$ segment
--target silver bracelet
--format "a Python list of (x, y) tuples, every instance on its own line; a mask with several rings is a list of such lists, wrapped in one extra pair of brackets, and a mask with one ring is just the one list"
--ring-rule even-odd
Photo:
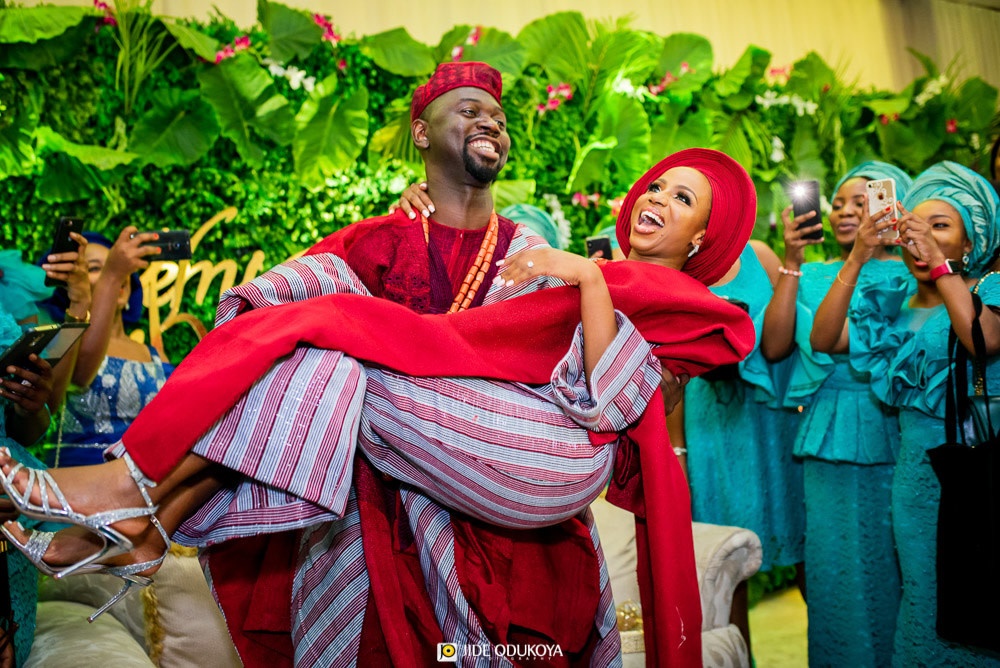
[(675, 446), (673, 450), (676, 456), (680, 457), (681, 456), (686, 456), (687, 452), (687, 448), (683, 447)]

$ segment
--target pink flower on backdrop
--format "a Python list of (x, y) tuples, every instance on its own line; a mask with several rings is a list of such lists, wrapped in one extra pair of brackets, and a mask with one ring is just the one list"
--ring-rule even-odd
[(218, 64), (224, 60), (234, 56), (236, 52), (231, 46), (227, 45), (221, 50), (216, 53), (215, 59), (215, 63)]
[(689, 65), (686, 61), (681, 63), (680, 68), (680, 74), (682, 75), (693, 71), (689, 66)]
[(573, 98), (571, 86), (567, 83), (562, 82), (555, 88), (555, 94), (561, 96), (567, 101)]
[(452, 48), (451, 55), (452, 61), (458, 61), (461, 59), (464, 49), (460, 44)]
[(546, 104), (544, 103), (539, 103), (537, 106), (537, 110), (540, 115), (545, 113), (546, 109)]
[(556, 93), (556, 87), (551, 84), (550, 83), (547, 87), (547, 93), (550, 98), (554, 97)]
[(946, 121), (946, 132), (954, 134), (958, 132), (958, 128), (957, 119), (952, 118)]
[(313, 15), (313, 19), (316, 24), (326, 30), (332, 30), (332, 24), (329, 19), (325, 16), (317, 13)]
[(670, 71), (667, 71), (661, 79), (659, 84), (653, 85), (649, 87), (650, 92), (655, 95), (658, 95), (664, 91), (666, 87), (678, 80)]
[(832, 85), (828, 84), (824, 84), (822, 88), (822, 93), (826, 93), (830, 91)]
[(104, 25), (105, 24), (113, 27), (117, 26), (117, 21), (114, 16), (108, 15), (103, 18)]
[(617, 217), (619, 213), (624, 202), (624, 196), (619, 196), (608, 201), (607, 204), (611, 208), (613, 215)]
[(234, 50), (238, 52), (246, 49), (250, 47), (250, 37), (246, 34), (235, 39), (233, 43)]
[(106, 11), (110, 11), (110, 7), (107, 3), (100, 0), (94, 0), (94, 7), (100, 10)]
[(589, 207), (589, 197), (582, 192), (577, 192), (572, 195), (572, 204), (585, 208)]
[(346, 59), (342, 58), (338, 61), (338, 62), (337, 66), (340, 71), (345, 71), (347, 68), (347, 64)]
[(546, 108), (549, 110), (554, 110), (558, 108), (562, 102), (559, 98), (553, 98), (549, 99), (546, 104)]
[(880, 123), (883, 125), (888, 125), (890, 121), (890, 117), (886, 114), (882, 114), (881, 116), (880, 114)]
[(342, 36), (338, 33), (331, 27), (327, 27), (322, 37), (322, 40), (329, 42), (334, 45), (338, 44), (342, 40)]
[(466, 40), (466, 44), (471, 45), (476, 45), (481, 38), (483, 30), (482, 26), (476, 26), (470, 33)]
[(600, 193), (594, 193), (590, 195), (589, 194), (588, 199), (596, 206), (597, 206), (599, 202), (601, 197)]

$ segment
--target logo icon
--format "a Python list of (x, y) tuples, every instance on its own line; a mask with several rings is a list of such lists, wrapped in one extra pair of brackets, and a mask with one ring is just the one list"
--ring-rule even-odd
[(458, 660), (458, 656), (457, 645), (454, 643), (437, 643), (437, 661), (440, 662), (456, 663)]

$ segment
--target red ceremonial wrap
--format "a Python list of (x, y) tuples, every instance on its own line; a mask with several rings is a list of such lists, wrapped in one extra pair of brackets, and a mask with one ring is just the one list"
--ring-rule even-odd
[(418, 87), (413, 95), (411, 103), (411, 122), (417, 119), (434, 99), (453, 89), (463, 87), (473, 87), (483, 89), (501, 103), (502, 83), (500, 72), (483, 62), (447, 62), (439, 65), (428, 82)]

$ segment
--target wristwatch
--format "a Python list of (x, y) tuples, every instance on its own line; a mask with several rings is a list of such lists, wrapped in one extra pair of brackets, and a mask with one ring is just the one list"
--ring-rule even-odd
[(958, 274), (961, 270), (961, 263), (957, 261), (946, 259), (942, 264), (931, 269), (930, 274), (930, 278), (935, 281), (942, 276), (949, 274)]

